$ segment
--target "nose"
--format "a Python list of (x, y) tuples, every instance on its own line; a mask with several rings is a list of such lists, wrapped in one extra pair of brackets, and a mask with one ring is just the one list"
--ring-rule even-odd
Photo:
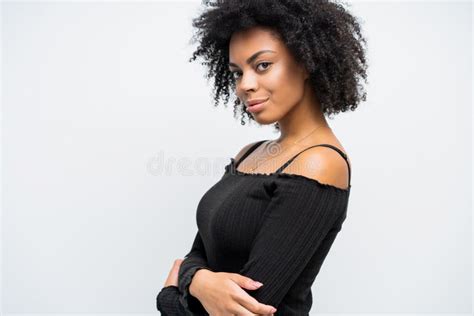
[(257, 89), (258, 85), (258, 81), (256, 77), (257, 76), (251, 75), (253, 74), (249, 72), (246, 74), (242, 74), (240, 81), (238, 84), (239, 89), (243, 92), (254, 91)]

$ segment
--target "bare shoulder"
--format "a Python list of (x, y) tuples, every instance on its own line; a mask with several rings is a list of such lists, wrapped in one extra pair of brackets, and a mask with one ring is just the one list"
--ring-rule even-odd
[[(322, 183), (331, 185), (343, 189), (347, 189), (349, 184), (349, 171), (348, 166), (344, 158), (334, 149), (323, 146), (317, 146), (304, 151), (296, 157), (292, 163), (288, 166), (288, 170), (292, 169), (291, 173), (299, 174), (318, 181)], [(352, 170), (352, 165), (348, 157), (348, 162)]]
[(242, 148), (240, 150), (237, 154), (234, 159), (236, 161), (240, 160), (243, 155), (253, 146), (259, 142), (261, 141), (256, 141), (251, 143), (250, 143), (246, 145)]

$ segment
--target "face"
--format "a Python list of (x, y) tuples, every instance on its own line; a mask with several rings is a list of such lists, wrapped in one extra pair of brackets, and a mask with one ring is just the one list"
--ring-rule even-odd
[[(236, 95), (259, 124), (271, 124), (280, 120), (302, 101), (304, 95), (305, 81), (308, 77), (304, 67), (297, 63), (284, 43), (273, 35), (269, 29), (261, 27), (254, 27), (247, 30), (234, 33), (229, 43), (229, 69), (232, 73), (236, 84)], [(253, 107), (248, 107), (250, 101), (266, 101)]]

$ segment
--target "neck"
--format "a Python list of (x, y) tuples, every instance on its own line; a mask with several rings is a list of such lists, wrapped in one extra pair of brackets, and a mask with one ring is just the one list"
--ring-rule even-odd
[(299, 103), (295, 105), (285, 117), (278, 121), (280, 129), (280, 136), (276, 141), (279, 143), (292, 143), (301, 139), (313, 131), (315, 132), (308, 138), (310, 139), (318, 134), (326, 131), (330, 128), (323, 114), (319, 103), (316, 98), (314, 93), (308, 92), (314, 90), (310, 87), (306, 85), (303, 97)]

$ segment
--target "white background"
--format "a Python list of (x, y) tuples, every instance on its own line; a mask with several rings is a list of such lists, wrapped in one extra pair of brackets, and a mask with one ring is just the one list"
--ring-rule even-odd
[[(2, 313), (156, 313), (155, 301), (175, 258), (182, 258), (189, 251), (196, 231), (195, 211), (200, 198), (223, 174), (225, 166), (246, 143), (277, 137), (271, 126), (240, 125), (240, 118), (233, 118), (232, 106), (214, 108), (210, 83), (204, 77), (205, 68), (197, 63), (187, 63), (195, 46), (189, 43), (192, 34), (191, 19), (199, 14), (200, 1), (140, 2), (127, 1), (39, 2), (14, 1), (1, 3), (2, 37), (2, 229)], [(350, 156), (353, 166), (351, 197), (346, 221), (313, 286), (313, 313), (470, 313), (472, 308), (472, 59), (472, 4), (468, 2), (352, 2), (351, 11), (363, 21), (362, 27), (368, 41), (369, 76), (368, 99), (354, 112), (347, 112), (328, 121)]]

